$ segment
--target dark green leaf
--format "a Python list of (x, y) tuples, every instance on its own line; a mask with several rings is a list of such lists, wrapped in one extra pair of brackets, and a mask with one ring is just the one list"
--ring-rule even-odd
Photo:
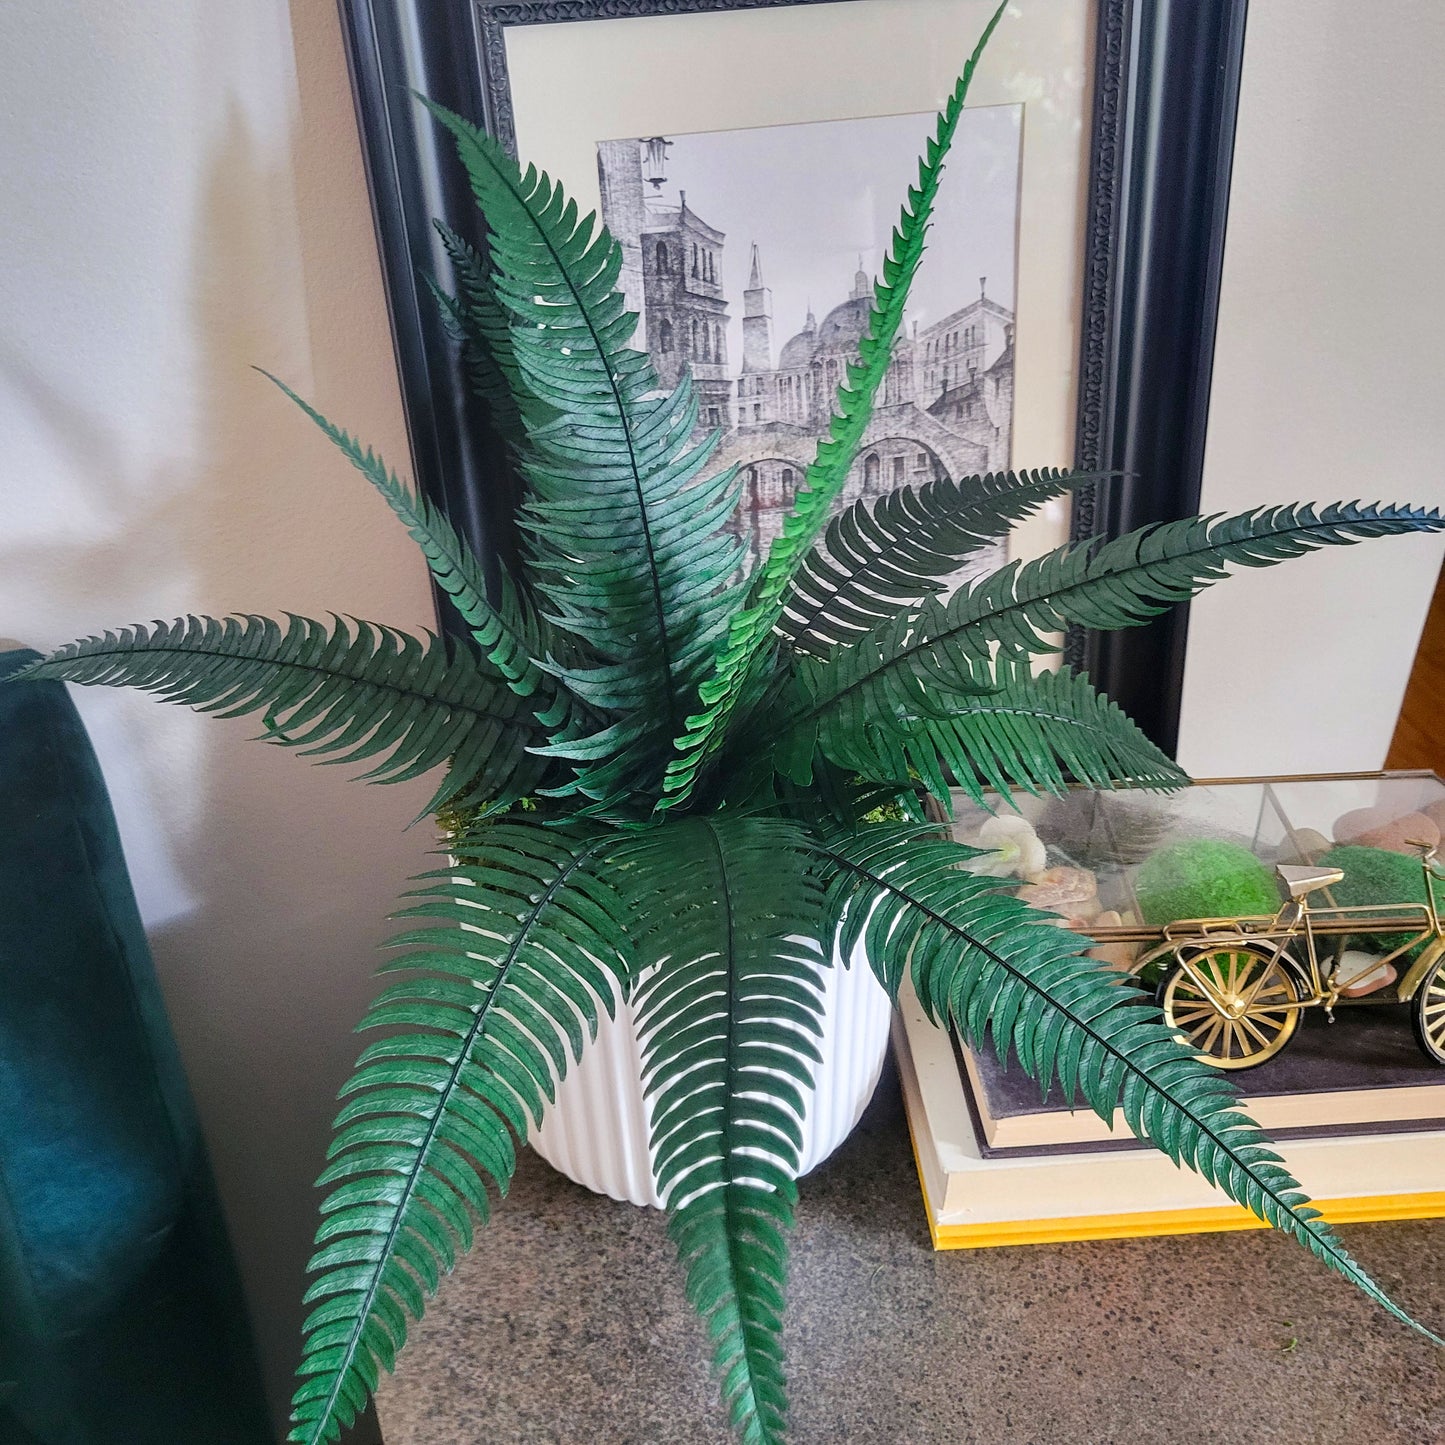
[(1120, 785), (1164, 791), (1184, 785), (1189, 779), (1116, 705), (1067, 668), (1032, 676), (1028, 665), (1001, 657), (992, 664), (984, 692), (952, 692), (936, 678), (898, 669), (842, 697), (819, 716), (808, 718), (816, 692), (827, 692), (840, 670), (871, 665), (867, 644), (861, 644), (831, 665), (804, 659), (800, 671), (804, 692), (803, 721), (784, 731), (777, 750), (777, 762), (799, 783), (811, 776), (813, 742), (838, 766), (877, 781), (896, 781), (919, 777), (935, 797), (946, 798), (951, 786), (959, 786), (977, 803), (988, 789), (1007, 797), (1015, 786), (1033, 793), (1062, 791), (1069, 780), (1108, 789)]
[(474, 555), (447, 518), (425, 498), (409, 489), (374, 452), (337, 427), (279, 379), (263, 371), (326, 435), (379, 492), (421, 548), (434, 578), (454, 603), (491, 668), (521, 696), (531, 698), (539, 721), (556, 733), (565, 735), (575, 705), (555, 679), (537, 665), (545, 643), (536, 618), (523, 607), (514, 587), (504, 575), (501, 582), (501, 605), (495, 608), (488, 599), (485, 581)]
[(427, 810), (445, 803), (504, 803), (531, 791), (545, 775), (546, 765), (527, 751), (528, 743), (542, 744), (546, 736), (519, 697), (496, 678), (485, 675), (476, 656), (461, 648), (449, 659), (447, 647), (430, 635), (423, 641), (379, 624), (338, 619), (329, 625), (289, 614), (284, 625), (265, 617), (188, 618), (167, 624), (139, 625), (70, 644), (25, 671), (25, 676), (78, 683), (133, 686), (226, 718), (264, 712), (265, 740), (333, 764), (380, 759), (364, 777), (377, 782), (402, 782), (451, 761), (451, 772)]
[(688, 1296), (706, 1321), (725, 1401), (740, 1438), (749, 1445), (780, 1441), (786, 1407), (781, 1341), (787, 1262), (786, 1234), (792, 1222), (803, 1120), (820, 1036), (823, 899), (808, 864), (804, 835), (796, 826), (779, 820), (724, 816), (668, 822), (641, 835), (625, 855), (652, 883), (635, 924), (639, 964), (654, 969), (638, 992), (656, 1177), (670, 1213), (670, 1230), (687, 1273)]
[(918, 488), (903, 486), (870, 503), (864, 498), (831, 520), (824, 537), (805, 558), (790, 585), (777, 631), (799, 652), (826, 655), (833, 647), (850, 643), (909, 604), (936, 593), (970, 555), (1006, 534), (1010, 528), (1048, 501), (1098, 481), (1108, 474), (1047, 469), (931, 481)]
[(519, 518), (532, 543), (528, 571), (555, 624), (577, 637), (601, 663), (586, 668), (552, 665), (574, 693), (611, 719), (606, 726), (554, 745), (553, 753), (577, 763), (577, 788), (599, 804), (593, 811), (643, 812), (659, 789), (668, 754), (733, 609), (741, 545), (727, 528), (739, 496), (735, 472), (705, 476), (717, 438), (691, 444), (699, 410), (690, 378), (662, 394), (648, 357), (627, 347), (637, 324), (616, 287), (621, 250), (592, 214), (583, 218), (558, 184), (531, 166), (524, 171), (495, 141), (453, 114), (428, 102), (430, 111), (451, 131), (488, 224), (497, 298), (510, 315), (513, 356), (528, 393), (559, 414), (558, 422), (531, 426), (522, 470), (530, 488)]
[(926, 235), (946, 156), (953, 141), (974, 70), (1007, 5), (1005, 0), (993, 14), (938, 118), (920, 161), (917, 187), (910, 188), (882, 270), (856, 362), (849, 363), (838, 391), (835, 413), (766, 561), (749, 586), (746, 605), (732, 617), (714, 668), (699, 689), (702, 708), (686, 719), (686, 731), (676, 736), (676, 754), (667, 771), (662, 809), (681, 807), (690, 798), (704, 764), (725, 745), (729, 718), (749, 699), (753, 672), (771, 644), (789, 586), (821, 530), (853, 464), (872, 413), (875, 395), (888, 370), (915, 272), (923, 256)]
[(865, 634), (855, 646), (839, 652), (826, 672), (813, 673), (811, 717), (825, 719), (832, 708), (851, 707), (850, 696), (866, 690), (879, 707), (907, 706), (921, 689), (955, 693), (988, 687), (994, 647), (1022, 656), (1054, 651), (1051, 634), (1071, 624), (1105, 631), (1139, 625), (1225, 576), (1229, 565), (1263, 567), (1330, 545), (1344, 545), (1373, 537), (1439, 531), (1445, 524), (1437, 509), (1339, 503), (1317, 508), (1308, 504), (1262, 508), (1228, 518), (1191, 518), (1145, 529), (1102, 544), (1061, 548), (1032, 562), (1011, 564), (986, 579), (961, 589), (945, 604), (933, 600), (903, 612)]
[(598, 1001), (611, 1012), (615, 996), (629, 992), (634, 978), (624, 930), (625, 906), (606, 861), (618, 835), (599, 829), (496, 822), (456, 840), (459, 855), (474, 860), (425, 875), (400, 916), (414, 922), (394, 943), (410, 951), (385, 966), (406, 976), (380, 995), (361, 1028), (408, 1028), (366, 1048), (344, 1095), (323, 1184), (335, 1186), (324, 1199), (308, 1302), (322, 1301), (306, 1321), (307, 1340), (293, 1409), (291, 1441), (325, 1445), (350, 1424), (405, 1341), (408, 1328), (490, 1213), (487, 1183), (505, 1195), (515, 1164), (515, 1140), (523, 1142), (560, 1077), (598, 1027)]
[(491, 424), (509, 446), (516, 450), (524, 448), (529, 420), (534, 425), (548, 419), (548, 414), (529, 393), (516, 362), (510, 331), (510, 319), (496, 296), (485, 262), (461, 236), (439, 220), (433, 224), (448, 254), (457, 288), (455, 296), (447, 293), (432, 277), (427, 279), (452, 334), (460, 346), (462, 362), (473, 391), (486, 404)]

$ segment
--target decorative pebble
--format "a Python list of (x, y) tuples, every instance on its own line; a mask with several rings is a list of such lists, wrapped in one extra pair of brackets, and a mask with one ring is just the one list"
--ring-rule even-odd
[[(1123, 973), (1132, 973), (1138, 949), (1136, 943), (1100, 940), (1095, 947), (1088, 950), (1088, 956), (1103, 962)], [(1105, 910), (1097, 915), (1089, 924), (1090, 931), (1096, 935), (1107, 929), (1125, 926), (1121, 913), (1114, 910)]]
[(1037, 908), (1057, 913), (1072, 923), (1087, 923), (1099, 915), (1097, 880), (1093, 872), (1087, 869), (1059, 866), (1042, 871), (1017, 890), (1017, 898)]
[(1334, 841), (1339, 844), (1353, 843), (1364, 833), (1389, 826), (1399, 815), (1391, 809), (1375, 806), (1349, 811), (1337, 818), (1332, 829)]
[(1353, 983), (1340, 991), (1342, 997), (1357, 998), (1376, 992), (1394, 983), (1398, 974), (1392, 963), (1382, 963), (1361, 975), (1362, 970), (1375, 961), (1374, 956), (1358, 950), (1347, 950), (1342, 954), (1335, 976), (1343, 980), (1356, 979)]
[(1423, 813), (1410, 813), (1383, 826), (1364, 831), (1351, 840), (1355, 844), (1418, 857), (1421, 851), (1417, 844), (1422, 843), (1432, 847), (1438, 845), (1441, 835), (1438, 825)]
[(1294, 829), (1293, 834), (1287, 834), (1280, 846), (1278, 863), (1314, 865), (1321, 855), (1328, 851), (1332, 845), (1330, 840), (1317, 830), (1309, 828)]

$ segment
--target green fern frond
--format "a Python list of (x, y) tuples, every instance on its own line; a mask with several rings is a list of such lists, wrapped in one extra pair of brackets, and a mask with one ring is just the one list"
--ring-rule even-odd
[(612, 719), (606, 728), (554, 745), (552, 753), (578, 763), (578, 790), (607, 807), (656, 794), (671, 745), (716, 648), (738, 594), (734, 581), (743, 549), (727, 528), (739, 500), (736, 470), (704, 476), (718, 438), (691, 445), (699, 409), (689, 376), (663, 395), (648, 357), (627, 347), (638, 321), (616, 288), (622, 251), (593, 215), (583, 218), (558, 184), (531, 166), (524, 172), (496, 142), (444, 108), (422, 101), (452, 134), (489, 228), (496, 296), (511, 316), (512, 351), (528, 392), (566, 418), (532, 427), (522, 470), (530, 488), (518, 520), (532, 543), (529, 573), (555, 624), (579, 637), (601, 661), (591, 669), (556, 668), (571, 690)]
[(960, 871), (974, 850), (923, 836), (923, 830), (878, 826), (825, 850), (836, 871), (833, 906), (845, 909), (840, 947), (847, 953), (861, 941), (889, 995), (897, 999), (906, 968), (921, 1004), (934, 1022), (955, 1025), (974, 1047), (984, 1047), (990, 1034), (1000, 1059), (1013, 1052), (1026, 1072), (1046, 1089), (1056, 1082), (1070, 1106), (1080, 1097), (1108, 1123), (1119, 1108), (1133, 1133), (1162, 1150), (1175, 1164), (1190, 1167), (1233, 1200), (1298, 1242), (1397, 1318), (1438, 1344), (1445, 1343), (1399, 1308), (1355, 1262), (1269, 1146), (1269, 1141), (1237, 1106), (1238, 1091), (1227, 1077), (1180, 1044), (1141, 991), (1110, 968), (1076, 954), (1089, 944), (1000, 890), (997, 881)]
[(639, 965), (657, 968), (639, 988), (638, 1010), (656, 1182), (665, 1199), (690, 1299), (706, 1322), (729, 1416), (745, 1445), (770, 1445), (781, 1438), (786, 1408), (781, 1336), (787, 1265), (786, 1234), (792, 1223), (804, 1119), (820, 1038), (823, 896), (809, 868), (803, 831), (782, 820), (721, 815), (666, 823), (643, 834), (626, 856), (653, 884), (636, 927)]
[(604, 862), (618, 835), (592, 828), (503, 822), (485, 826), (458, 841), (458, 855), (477, 860), (424, 875), (400, 917), (414, 921), (392, 944), (410, 951), (383, 967), (407, 976), (378, 997), (361, 1028), (406, 1029), (368, 1044), (347, 1087), (321, 1184), (335, 1186), (323, 1201), (307, 1303), (318, 1304), (305, 1323), (306, 1342), (293, 1407), (291, 1441), (324, 1445), (349, 1426), (405, 1342), (407, 1331), (490, 1212), (487, 1183), (505, 1195), (515, 1166), (515, 1140), (524, 1142), (569, 1064), (596, 1033), (599, 1001), (611, 1013), (615, 996), (632, 988), (621, 901)]
[[(959, 786), (978, 804), (987, 789), (1008, 798), (1013, 786), (1031, 793), (1063, 791), (1069, 780), (1100, 788), (1122, 786), (1167, 791), (1189, 782), (1183, 771), (1151, 742), (1119, 707), (1068, 668), (1032, 675), (1027, 663), (1000, 657), (993, 665), (989, 692), (956, 694), (936, 687), (887, 696), (882, 681), (849, 694), (820, 721), (804, 724), (780, 741), (777, 760), (801, 783), (811, 774), (813, 741), (838, 766), (874, 780), (920, 779), (935, 797), (946, 798), (951, 786)], [(800, 671), (804, 687), (824, 666), (805, 661)]]
[(279, 379), (262, 369), (261, 373), (290, 398), (317, 426), (377, 490), (419, 546), (438, 585), (451, 598), (487, 662), (520, 697), (534, 698), (538, 721), (555, 734), (565, 734), (574, 704), (555, 678), (542, 670), (538, 661), (543, 649), (534, 618), (527, 612), (510, 580), (502, 576), (500, 608), (488, 601), (485, 581), (473, 553), (446, 517), (431, 502), (405, 485), (377, 454), (328, 419)]
[(1196, 517), (1144, 529), (1105, 543), (1065, 547), (1025, 564), (1012, 563), (991, 576), (959, 590), (946, 604), (930, 600), (881, 624), (812, 675), (814, 697), (805, 717), (825, 720), (833, 710), (852, 709), (855, 694), (866, 693), (885, 709), (937, 690), (959, 692), (988, 686), (994, 646), (1022, 655), (1052, 652), (1055, 644), (1045, 635), (1073, 624), (1106, 631), (1139, 625), (1226, 576), (1228, 565), (1263, 567), (1330, 545), (1345, 545), (1369, 538), (1442, 530), (1445, 524), (1438, 510), (1339, 502), (1317, 509), (1312, 504), (1261, 508), (1227, 518)]
[(712, 671), (698, 690), (702, 708), (686, 719), (686, 730), (675, 734), (676, 755), (668, 766), (661, 809), (679, 808), (690, 798), (705, 763), (725, 745), (728, 722), (748, 693), (749, 681), (780, 620), (788, 587), (823, 527), (851, 469), (872, 413), (875, 395), (888, 370), (914, 275), (920, 262), (945, 159), (953, 141), (972, 76), (1008, 1), (1003, 0), (987, 25), (942, 111), (920, 161), (917, 186), (910, 188), (877, 283), (857, 361), (847, 364), (826, 438), (822, 439), (767, 559), (749, 586), (746, 606), (734, 614)]
[(830, 521), (823, 539), (809, 552), (790, 584), (776, 630), (798, 652), (825, 656), (835, 647), (849, 645), (874, 626), (937, 591), (971, 554), (995, 541), (1046, 502), (1105, 478), (1105, 473), (1044, 469), (929, 481), (921, 487), (902, 486), (870, 502), (862, 498)]
[(425, 642), (379, 623), (338, 619), (328, 624), (289, 614), (285, 623), (250, 615), (139, 625), (72, 643), (26, 669), (23, 675), (75, 683), (132, 686), (225, 718), (264, 713), (264, 739), (333, 765), (379, 759), (363, 777), (376, 782), (404, 782), (449, 761), (452, 768), (427, 811), (448, 801), (507, 802), (535, 789), (547, 769), (526, 747), (546, 737), (515, 693), (480, 671), (475, 656), (461, 650), (451, 659), (443, 642), (429, 635)]
[(508, 316), (497, 298), (484, 260), (459, 234), (439, 220), (432, 223), (447, 253), (457, 288), (456, 295), (447, 293), (432, 276), (426, 280), (461, 351), (462, 364), (473, 392), (486, 404), (494, 430), (516, 451), (525, 447), (528, 425), (547, 419), (537, 400), (529, 395), (515, 359)]

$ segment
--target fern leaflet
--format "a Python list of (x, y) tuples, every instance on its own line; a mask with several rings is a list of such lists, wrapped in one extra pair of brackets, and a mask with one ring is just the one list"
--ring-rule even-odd
[(956, 480), (941, 477), (918, 488), (901, 486), (870, 503), (862, 498), (830, 521), (823, 540), (808, 554), (791, 582), (777, 630), (798, 652), (825, 655), (834, 647), (850, 645), (876, 624), (896, 614), (901, 607), (942, 590), (943, 582), (973, 552), (1006, 534), (1009, 528), (1050, 500), (1100, 480), (1106, 474), (1045, 469), (1030, 472), (989, 474)]
[(542, 647), (532, 619), (524, 610), (512, 582), (502, 577), (502, 607), (494, 608), (487, 598), (486, 585), (474, 555), (449, 521), (431, 502), (405, 485), (375, 453), (325, 417), (278, 378), (261, 371), (311, 419), (382, 496), (422, 550), (434, 579), (452, 600), (487, 662), (522, 697), (536, 697), (538, 721), (554, 732), (564, 731), (572, 709), (572, 700), (537, 663)]
[(626, 346), (637, 324), (616, 287), (622, 251), (594, 217), (579, 218), (578, 208), (545, 173), (521, 168), (494, 140), (440, 107), (424, 102), (453, 136), (490, 230), (496, 296), (510, 314), (513, 354), (528, 392), (566, 419), (532, 426), (522, 470), (530, 488), (519, 519), (533, 546), (528, 569), (537, 592), (549, 600), (555, 622), (581, 639), (601, 661), (595, 668), (556, 668), (572, 691), (612, 718), (607, 727), (553, 745), (551, 752), (578, 762), (578, 790), (597, 801), (600, 811), (633, 809), (632, 797), (659, 790), (668, 751), (735, 604), (741, 545), (725, 527), (737, 505), (736, 471), (704, 477), (717, 437), (690, 446), (699, 408), (689, 377), (664, 394), (646, 356)]
[(781, 1438), (786, 1406), (781, 1337), (787, 1262), (786, 1234), (792, 1223), (804, 1117), (821, 1033), (822, 893), (808, 868), (802, 830), (784, 820), (721, 816), (671, 822), (643, 833), (628, 854), (651, 885), (637, 926), (639, 963), (657, 968), (639, 988), (639, 1014), (656, 1179), (670, 1214), (669, 1230), (685, 1269), (688, 1296), (706, 1322), (732, 1423), (746, 1445), (770, 1445)]
[(476, 658), (461, 650), (453, 660), (438, 638), (423, 641), (379, 624), (336, 619), (330, 625), (289, 614), (284, 625), (267, 618), (249, 615), (222, 619), (190, 617), (170, 624), (139, 625), (72, 643), (33, 665), (23, 675), (78, 683), (133, 686), (226, 718), (264, 712), (265, 740), (332, 764), (380, 759), (363, 777), (376, 782), (404, 782), (449, 761), (452, 768), (427, 811), (451, 801), (460, 805), (508, 802), (535, 788), (547, 766), (526, 749), (546, 736), (515, 694), (479, 670)]
[[(1032, 676), (1027, 664), (1001, 657), (994, 662), (988, 691), (955, 693), (937, 685), (919, 689), (906, 710), (875, 708), (870, 690), (852, 693), (822, 717), (783, 733), (774, 762), (799, 784), (810, 779), (815, 744), (836, 765), (871, 780), (900, 782), (917, 776), (936, 798), (947, 798), (951, 786), (961, 787), (975, 802), (983, 803), (985, 789), (1009, 798), (1012, 786), (1031, 792), (1062, 792), (1068, 780), (1106, 789), (1120, 785), (1163, 791), (1183, 786), (1189, 779), (1114, 703), (1094, 690), (1086, 678), (1065, 668)], [(805, 659), (800, 671), (804, 686), (825, 667)]]
[(862, 708), (855, 695), (864, 693), (869, 716), (909, 709), (917, 697), (935, 690), (958, 692), (988, 687), (995, 644), (1018, 656), (1054, 650), (1046, 634), (1074, 624), (1108, 631), (1138, 625), (1226, 576), (1228, 564), (1261, 568), (1330, 545), (1343, 545), (1378, 536), (1442, 530), (1445, 524), (1438, 510), (1339, 502), (1319, 509), (1309, 505), (1262, 508), (1227, 518), (1191, 518), (1137, 531), (1103, 544), (1061, 548), (1032, 562), (1014, 563), (956, 593), (946, 604), (931, 599), (880, 624), (813, 675), (813, 700), (797, 722), (825, 719), (833, 710)]
[(525, 447), (528, 423), (546, 419), (537, 401), (528, 394), (513, 351), (509, 318), (496, 296), (484, 261), (460, 235), (439, 220), (433, 225), (448, 255), (457, 287), (456, 295), (450, 295), (431, 277), (427, 282), (461, 351), (461, 359), (473, 391), (486, 404), (494, 427), (508, 445), (517, 451)]

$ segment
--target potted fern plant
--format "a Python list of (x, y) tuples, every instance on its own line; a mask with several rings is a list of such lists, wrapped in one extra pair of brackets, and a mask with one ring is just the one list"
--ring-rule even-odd
[(936, 1023), (1015, 1055), (1029, 1075), (1110, 1118), (1120, 1106), (1135, 1132), (1285, 1233), (1412, 1326), (1348, 1254), (1238, 1106), (1233, 1085), (1175, 1040), (1148, 999), (1081, 952), (1088, 946), (963, 864), (972, 851), (939, 837), (920, 812), (920, 797), (1084, 783), (1170, 789), (1185, 778), (1083, 675), (1031, 667), (1061, 626), (1129, 627), (1194, 594), (1233, 565), (1264, 566), (1324, 546), (1443, 527), (1437, 511), (1356, 503), (1267, 507), (1224, 519), (1196, 518), (1026, 562), (943, 596), (941, 583), (973, 549), (1081, 479), (1066, 471), (942, 480), (831, 516), (891, 354), (966, 91), (996, 16), (936, 120), (876, 288), (867, 330), (782, 534), (753, 575), (740, 576), (734, 476), (711, 473), (690, 382), (661, 393), (618, 292), (619, 248), (556, 184), (453, 114), (431, 107), (455, 141), (492, 236), (487, 262), (449, 235), (458, 293), (440, 297), (464, 342), (465, 360), (525, 478), (523, 563), (495, 594), (451, 523), (353, 438), (300, 402), (402, 519), (472, 634), (454, 644), (366, 622), (236, 617), (136, 626), (80, 641), (33, 665), (29, 677), (136, 686), (223, 715), (261, 714), (267, 740), (330, 761), (370, 762), (366, 776), (386, 782), (444, 769), (428, 811), (442, 819), (447, 855), (406, 894), (399, 954), (364, 1026), (373, 1033), (344, 1092), (328, 1162), (291, 1440), (316, 1445), (341, 1436), (489, 1211), (551, 1096), (618, 997), (636, 1007), (655, 1181), (739, 1438), (756, 1445), (782, 1439), (787, 1401), (780, 1341), (788, 1250), (825, 974), (858, 946), (891, 998), (908, 978)]

